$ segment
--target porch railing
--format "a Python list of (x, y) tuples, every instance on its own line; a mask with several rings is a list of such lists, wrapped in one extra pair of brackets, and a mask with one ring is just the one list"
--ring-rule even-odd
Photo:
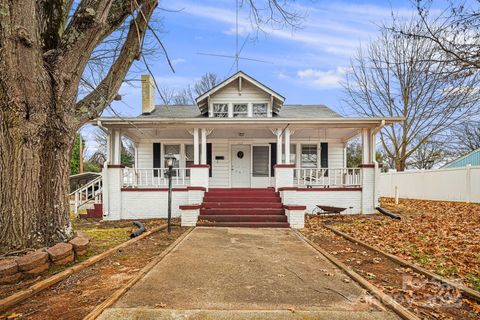
[[(148, 168), (144, 169), (126, 168), (122, 168), (122, 188), (153, 187), (168, 187), (168, 168)], [(177, 186), (185, 186), (189, 184), (190, 178), (190, 168), (173, 168), (172, 185)]]
[(361, 168), (294, 168), (294, 183), (298, 186), (304, 186), (311, 187), (315, 186), (324, 187), (361, 187)]
[(90, 203), (102, 203), (102, 189), (103, 181), (101, 175), (96, 178), (83, 186), (74, 191), (70, 195), (70, 200), (73, 196), (73, 210), (76, 217), (78, 217), (79, 211), (81, 207)]

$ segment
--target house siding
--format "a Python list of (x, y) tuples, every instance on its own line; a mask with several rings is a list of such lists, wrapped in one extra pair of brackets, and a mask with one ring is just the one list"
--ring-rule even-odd
[[(210, 187), (226, 188), (230, 187), (230, 171), (231, 151), (230, 146), (238, 143), (251, 145), (260, 144), (264, 145), (274, 141), (267, 139), (246, 139), (242, 140), (226, 139), (207, 139), (207, 143), (212, 143), (212, 176), (209, 181)], [(298, 148), (301, 144), (314, 143), (320, 146), (321, 142), (328, 142), (328, 162), (329, 168), (340, 168), (344, 167), (344, 146), (343, 142), (333, 140), (321, 141), (317, 140), (313, 141), (292, 139), (290, 143), (296, 144)], [(153, 142), (162, 142), (162, 150), (164, 144), (190, 144), (194, 141), (168, 139), (161, 141), (142, 141), (137, 144), (138, 160), (137, 168), (153, 168)], [(272, 186), (274, 179), (253, 177), (251, 187), (261, 187)], [(216, 156), (223, 156), (224, 160), (216, 160)], [(185, 163), (181, 160), (180, 167), (185, 167)]]

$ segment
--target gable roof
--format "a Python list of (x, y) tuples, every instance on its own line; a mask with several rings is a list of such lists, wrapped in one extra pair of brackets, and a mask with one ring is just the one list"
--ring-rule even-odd
[[(343, 117), (331, 109), (324, 105), (284, 105), (282, 109), (273, 117), (280, 118), (339, 118)], [(188, 118), (199, 118), (204, 116), (195, 105), (157, 105), (153, 111), (149, 114), (143, 114), (138, 117), (144, 118)], [(248, 118), (253, 120), (256, 118)]]
[(246, 80), (258, 88), (271, 95), (275, 99), (277, 100), (277, 104), (273, 108), (275, 113), (278, 113), (286, 98), (278, 93), (242, 71), (239, 71), (234, 74), (198, 97), (195, 100), (201, 113), (204, 114), (208, 112), (208, 98), (212, 95), (231, 83), (235, 81), (240, 78)]
[(480, 166), (480, 148), (479, 148), (461, 157), (450, 162), (443, 166), (443, 168), (453, 168), (464, 167), (469, 164), (473, 166)]

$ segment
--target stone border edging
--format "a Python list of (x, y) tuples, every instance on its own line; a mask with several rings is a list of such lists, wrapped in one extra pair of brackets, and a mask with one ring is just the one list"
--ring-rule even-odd
[(436, 280), (442, 282), (459, 290), (462, 294), (479, 302), (480, 302), (480, 293), (479, 293), (472, 289), (460, 284), (458, 284), (448, 279), (436, 274), (429, 271), (423, 268), (410, 263), (407, 261), (395, 255), (386, 252), (379, 249), (360, 240), (354, 238), (334, 228), (327, 225), (323, 224), (324, 227), (336, 234), (343, 237), (348, 240), (355, 243), (377, 252), (394, 261), (398, 263), (408, 267), (418, 272), (419, 273)]
[(0, 300), (0, 312), (4, 312), (9, 308), (22, 301), (57, 283), (74, 274), (81, 271), (115, 253), (119, 250), (152, 234), (167, 228), (167, 223), (162, 225), (144, 233), (139, 236), (124, 242), (115, 247), (111, 248), (106, 251), (101, 253), (75, 265), (57, 274), (31, 285), (29, 288), (21, 290), (7, 297)]
[(88, 315), (83, 318), (83, 320), (94, 320), (103, 313), (103, 311), (109, 307), (118, 300), (121, 296), (144, 276), (148, 272), (155, 266), (159, 263), (189, 235), (194, 228), (190, 228), (178, 238), (168, 247), (156, 258), (148, 263), (145, 267), (140, 270), (136, 276), (129, 280), (129, 282), (124, 286), (116, 290), (115, 292), (99, 305), (96, 306)]
[(325, 257), (363, 287), (365, 289), (378, 299), (385, 305), (393, 311), (404, 320), (419, 320), (421, 319), (397, 302), (390, 296), (384, 293), (379, 289), (339, 260), (327, 252), (322, 248), (307, 238), (297, 230), (293, 230), (297, 237), (303, 241), (308, 244)]

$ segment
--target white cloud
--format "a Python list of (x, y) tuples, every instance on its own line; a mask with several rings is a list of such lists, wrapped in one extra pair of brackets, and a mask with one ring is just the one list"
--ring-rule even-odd
[(186, 60), (182, 58), (175, 58), (177, 59), (173, 59), (172, 58), (171, 63), (175, 66), (182, 63), (186, 62)]
[(302, 80), (312, 86), (319, 88), (332, 88), (339, 87), (342, 80), (344, 80), (345, 76), (348, 72), (350, 68), (344, 67), (337, 67), (337, 68), (325, 71), (323, 70), (309, 68), (297, 71), (297, 76)]

